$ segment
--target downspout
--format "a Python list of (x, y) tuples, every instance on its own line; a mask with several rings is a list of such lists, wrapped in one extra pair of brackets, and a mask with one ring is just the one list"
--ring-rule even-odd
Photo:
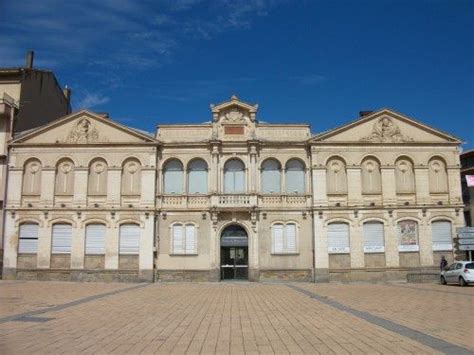
[(311, 210), (310, 214), (312, 218), (311, 217), (312, 245), (312, 282), (315, 283), (316, 281), (315, 258), (315, 240), (314, 217), (315, 219), (314, 212), (314, 195), (313, 176), (312, 165), (313, 167), (312, 154), (312, 147), (310, 143), (308, 147), (309, 155), (309, 160), (310, 164), (309, 169), (309, 177), (310, 181), (309, 182), (311, 198), (310, 197), (311, 205)]

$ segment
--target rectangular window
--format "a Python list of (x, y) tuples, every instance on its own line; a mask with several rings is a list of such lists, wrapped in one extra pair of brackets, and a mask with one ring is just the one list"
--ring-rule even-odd
[(399, 247), (399, 251), (403, 252), (410, 251), (419, 251), (418, 240), (418, 226), (417, 222), (408, 220), (398, 222), (398, 229)]
[(184, 226), (180, 224), (177, 224), (172, 227), (172, 254), (196, 254), (196, 228), (193, 224), (188, 224)]
[(86, 226), (86, 254), (98, 254), (100, 255), (105, 254), (105, 242), (106, 226), (101, 224), (91, 224)]
[(442, 250), (450, 251), (453, 247), (452, 243), (451, 222), (447, 221), (436, 221), (431, 224), (432, 230), (432, 241), (433, 251), (444, 251)]
[(54, 224), (52, 232), (52, 254), (71, 254), (72, 238), (72, 226), (68, 224)]
[(121, 254), (135, 255), (139, 254), (140, 246), (140, 226), (133, 224), (125, 224), (120, 226), (119, 252)]
[(368, 222), (363, 224), (364, 242), (364, 253), (380, 253), (384, 252), (384, 224), (380, 222)]
[(19, 230), (19, 248), (18, 253), (37, 253), (38, 247), (38, 232), (39, 228), (37, 224), (21, 224)]
[(350, 253), (349, 234), (349, 225), (346, 223), (332, 223), (328, 225), (327, 236), (328, 249), (328, 253), (336, 254), (341, 253)]
[(281, 224), (274, 224), (272, 227), (272, 235), (273, 239), (272, 248), (272, 252), (275, 254), (296, 253), (296, 224), (292, 223), (289, 223), (285, 225)]

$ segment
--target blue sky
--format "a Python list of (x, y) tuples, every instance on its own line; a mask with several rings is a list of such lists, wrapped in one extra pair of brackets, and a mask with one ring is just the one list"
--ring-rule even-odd
[(349, 1), (220, 0), (212, 1), (186, 0), (151, 1), (113, 0), (94, 1), (30, 0), (14, 1), (0, 0), (0, 66), (18, 66), (23, 64), (25, 50), (34, 48), (36, 66), (54, 70), (62, 85), (68, 84), (73, 90), (73, 107), (109, 112), (112, 118), (138, 128), (154, 131), (156, 124), (201, 122), (210, 120), (209, 104), (224, 101), (234, 93), (246, 102), (259, 103), (258, 119), (269, 122), (302, 122), (311, 124), (313, 133), (322, 131), (356, 118), (359, 111), (388, 107), (458, 136), (466, 141), (463, 149), (474, 148), (474, 0)]

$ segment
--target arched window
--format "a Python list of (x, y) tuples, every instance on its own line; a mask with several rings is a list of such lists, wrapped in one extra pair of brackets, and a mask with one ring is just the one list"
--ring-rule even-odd
[(24, 166), (23, 179), (23, 186), (22, 190), (24, 195), (40, 195), (41, 191), (41, 177), (42, 167), (40, 161), (36, 159), (31, 159), (26, 162)]
[(290, 159), (286, 164), (285, 174), (286, 174), (285, 178), (286, 182), (286, 192), (290, 194), (292, 193), (301, 194), (305, 194), (305, 166), (300, 160), (296, 159)]
[(378, 161), (373, 158), (366, 158), (362, 163), (361, 175), (362, 181), (362, 193), (367, 194), (379, 194), (382, 192), (381, 185), (381, 176), (380, 165)]
[(446, 193), (448, 190), (448, 183), (446, 165), (444, 161), (439, 158), (432, 158), (429, 163), (429, 181), (430, 193)]
[(89, 224), (86, 226), (85, 245), (85, 254), (92, 255), (97, 254), (101, 255), (105, 254), (105, 246), (106, 226), (102, 224)]
[(107, 177), (108, 169), (106, 161), (102, 159), (97, 159), (92, 161), (89, 167), (88, 187), (88, 191), (89, 195), (102, 196), (107, 195)]
[(207, 194), (208, 190), (208, 169), (207, 164), (204, 160), (200, 159), (195, 159), (190, 162), (188, 166), (188, 194)]
[(226, 162), (224, 168), (224, 193), (241, 193), (245, 191), (245, 167), (242, 161), (237, 159), (231, 159)]
[(272, 252), (276, 254), (296, 253), (297, 249), (296, 250), (297, 227), (294, 222), (284, 224), (282, 223), (276, 223), (272, 225)]
[(347, 182), (346, 167), (345, 163), (342, 159), (338, 158), (333, 158), (328, 161), (327, 166), (327, 183), (328, 193), (333, 194), (343, 194), (347, 193)]
[(385, 248), (384, 247), (384, 226), (383, 222), (373, 221), (363, 223), (364, 245), (364, 253), (373, 253), (384, 252)]
[(172, 254), (197, 254), (197, 239), (196, 226), (190, 223), (186, 224), (177, 223), (172, 225), (171, 230), (172, 235), (171, 236)]
[(72, 225), (63, 223), (53, 224), (52, 233), (52, 247), (51, 252), (54, 254), (70, 254), (72, 245)]
[(121, 190), (123, 195), (141, 195), (141, 166), (140, 162), (136, 159), (127, 159), (123, 164), (122, 171)]
[(56, 167), (56, 172), (55, 193), (56, 195), (65, 196), (69, 196), (73, 195), (74, 191), (74, 163), (69, 159), (66, 159), (59, 161)]
[(398, 231), (399, 247), (399, 251), (419, 251), (418, 240), (418, 222), (411, 220), (404, 220), (397, 223), (397, 227)]
[(19, 228), (19, 244), (18, 253), (37, 253), (38, 247), (38, 232), (39, 228), (38, 224), (34, 223), (22, 223)]
[(396, 193), (414, 193), (415, 191), (414, 169), (413, 164), (408, 158), (402, 158), (397, 160), (395, 164), (396, 168)]
[(350, 253), (349, 230), (349, 224), (345, 223), (337, 223), (332, 223), (328, 225), (327, 230), (327, 237), (328, 253)]
[(273, 159), (267, 159), (262, 163), (261, 170), (261, 175), (262, 193), (280, 193), (281, 189), (281, 165), (277, 160)]
[(119, 254), (126, 255), (126, 254), (130, 255), (134, 255), (139, 254), (140, 244), (140, 226), (132, 223), (133, 224), (122, 224), (120, 227), (119, 236)]
[(446, 221), (442, 220), (443, 221), (435, 221), (431, 223), (432, 231), (432, 241), (433, 251), (442, 251), (446, 250), (448, 251), (452, 250), (452, 226), (450, 221)]
[(178, 159), (173, 159), (166, 162), (166, 163), (163, 169), (164, 181), (164, 194), (183, 194), (183, 176), (184, 176), (182, 163)]

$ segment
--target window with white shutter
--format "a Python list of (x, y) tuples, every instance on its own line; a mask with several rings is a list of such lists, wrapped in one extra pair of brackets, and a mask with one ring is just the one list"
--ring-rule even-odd
[(367, 222), (363, 224), (364, 244), (364, 253), (376, 253), (380, 252), (381, 253), (385, 251), (384, 246), (384, 224), (380, 222)]
[(94, 254), (98, 254), (100, 255), (105, 254), (105, 244), (106, 226), (102, 224), (90, 224), (86, 226), (85, 247), (85, 252), (90, 255)]
[(72, 238), (72, 226), (69, 224), (54, 224), (52, 230), (52, 254), (71, 254)]
[(188, 224), (184, 225), (180, 223), (172, 225), (172, 254), (197, 254), (196, 227), (194, 224)]
[(451, 222), (447, 221), (436, 221), (431, 223), (432, 231), (432, 241), (433, 251), (452, 250), (453, 245), (452, 244), (452, 229)]
[(245, 167), (243, 162), (237, 159), (230, 159), (225, 163), (224, 168), (224, 193), (241, 193), (245, 191)]
[(297, 249), (296, 248), (296, 223), (281, 224), (283, 223), (277, 223), (272, 226), (272, 252), (275, 254), (296, 253)]
[(38, 224), (30, 223), (20, 224), (19, 231), (19, 248), (18, 253), (37, 253), (38, 247), (38, 232), (39, 228)]
[(140, 226), (135, 224), (124, 224), (120, 226), (119, 251), (119, 253), (122, 254), (134, 255), (139, 254), (140, 234)]
[(280, 193), (281, 187), (281, 168), (280, 164), (277, 160), (273, 159), (267, 159), (262, 163), (261, 172), (261, 178), (262, 192), (266, 194), (271, 193)]
[(328, 253), (350, 253), (349, 234), (349, 225), (346, 223), (332, 223), (328, 225), (327, 233)]
[(179, 160), (174, 159), (169, 161), (165, 165), (163, 169), (163, 178), (164, 180), (163, 185), (163, 189), (165, 194), (183, 194), (183, 181), (184, 177), (183, 166)]

